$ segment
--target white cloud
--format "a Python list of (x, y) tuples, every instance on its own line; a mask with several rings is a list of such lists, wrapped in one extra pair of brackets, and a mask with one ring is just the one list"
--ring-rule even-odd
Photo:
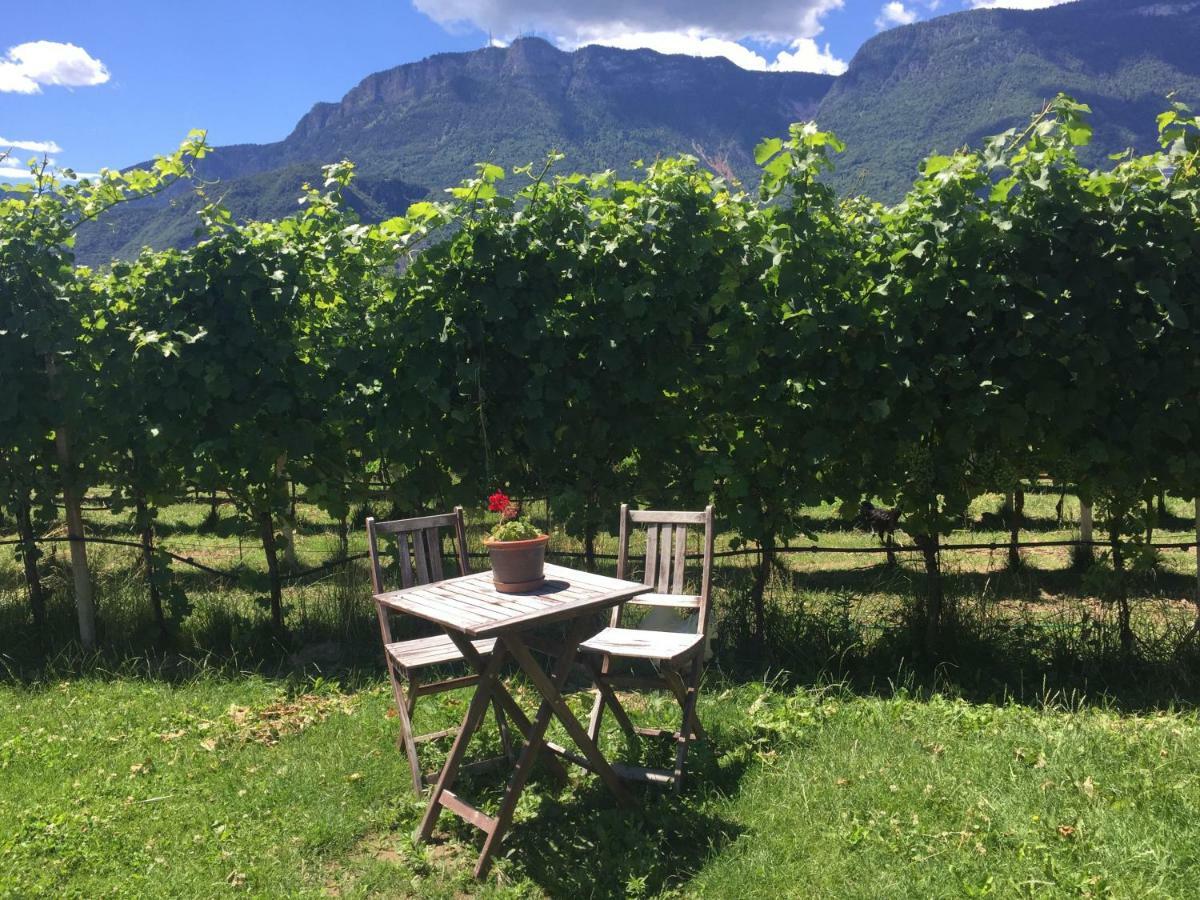
[(0, 153), (11, 150), (18, 150), (46, 154), (62, 153), (62, 148), (54, 141), (15, 141), (0, 137)]
[(677, 32), (671, 31), (655, 32), (631, 32), (599, 35), (583, 42), (625, 49), (649, 49), (666, 54), (683, 54), (702, 57), (725, 57), (744, 68), (759, 70), (766, 70), (768, 66), (766, 59), (752, 50), (734, 41), (708, 36), (696, 31)]
[(47, 41), (35, 41), (12, 46), (0, 61), (0, 92), (31, 94), (39, 93), (42, 85), (71, 87), (90, 86), (106, 83), (111, 76), (102, 62), (92, 57), (87, 51), (73, 44)]
[(509, 40), (530, 28), (582, 44), (600, 32), (608, 34), (698, 30), (709, 36), (734, 40), (753, 38), (785, 45), (799, 37), (811, 37), (820, 32), (820, 18), (830, 10), (842, 7), (842, 0), (758, 0), (754, 2), (730, 2), (726, 0), (573, 0), (412, 0), (417, 9), (444, 26), (469, 24)]
[[(30, 180), (34, 177), (30, 170), (26, 167), (11, 165), (11, 160), (5, 159), (0, 164), (0, 183), (11, 182), (15, 180)], [(73, 179), (64, 179), (64, 169), (53, 165), (54, 160), (50, 160), (48, 171), (58, 178), (74, 182), (86, 179), (93, 180), (100, 179), (102, 173), (80, 172), (75, 172)]]
[[(710, 57), (722, 56), (747, 69), (827, 72), (840, 75), (847, 65), (832, 54), (828, 45), (821, 49), (813, 39), (821, 32), (821, 16), (843, 5), (843, 0), (759, 0), (755, 2), (730, 2), (726, 0), (574, 0), (412, 0), (417, 9), (447, 28), (469, 25), (492, 34), (494, 43), (507, 43), (523, 33), (534, 32), (547, 35), (563, 49), (573, 49), (590, 44)], [(773, 61), (742, 42), (752, 41), (778, 51)]]
[(769, 68), (776, 71), (789, 71), (816, 72), (834, 75), (840, 75), (847, 70), (849, 64), (833, 55), (827, 42), (822, 49), (813, 38), (801, 38), (793, 41), (790, 51), (780, 51)]
[(917, 12), (908, 8), (898, 0), (893, 0), (883, 5), (874, 23), (877, 29), (883, 30), (902, 25), (908, 25), (914, 23), (919, 17)]
[(964, 4), (974, 9), (1006, 8), (1028, 10), (1040, 9), (1063, 4), (1074, 0), (964, 0)]
[(626, 49), (649, 49), (666, 54), (681, 54), (700, 57), (723, 57), (743, 68), (756, 71), (801, 71), (840, 74), (846, 70), (846, 63), (833, 56), (827, 44), (822, 50), (812, 38), (802, 38), (792, 42), (790, 48), (778, 52), (773, 61), (736, 41), (706, 36), (698, 31), (667, 32), (639, 32), (602, 36), (587, 43)]

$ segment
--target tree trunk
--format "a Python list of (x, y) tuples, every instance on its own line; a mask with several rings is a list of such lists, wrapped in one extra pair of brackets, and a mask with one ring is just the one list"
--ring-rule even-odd
[(74, 483), (72, 461), (67, 430), (65, 426), (60, 426), (56, 433), (56, 448), (63, 479), (63, 491), (71, 559), (74, 589), (79, 624), (81, 645), (89, 652), (96, 647), (96, 613), (88, 563), (80, 494)]
[(342, 515), (339, 520), (338, 530), (339, 548), (340, 554), (342, 558), (349, 557), (349, 552), (348, 548), (349, 542), (349, 523), (347, 515)]
[(595, 552), (595, 545), (597, 530), (595, 525), (589, 519), (585, 524), (585, 545), (584, 549), (585, 559), (585, 568), (590, 572), (594, 572), (596, 567)]
[(290, 571), (297, 571), (299, 567), (295, 546), (295, 535), (291, 520), (286, 516), (282, 516), (281, 529), (283, 540), (284, 560), (286, 565)]
[(759, 645), (765, 644), (765, 588), (776, 557), (776, 548), (775, 539), (773, 535), (764, 539), (760, 544), (760, 557), (751, 594), (754, 623), (753, 637)]
[(940, 545), (939, 534), (923, 535), (919, 540), (925, 565), (927, 584), (927, 594), (925, 616), (925, 649), (931, 655), (936, 656), (940, 649), (942, 622), (944, 606), (944, 596), (940, 570)]
[(1131, 614), (1127, 587), (1124, 555), (1118, 529), (1114, 526), (1110, 527), (1109, 537), (1111, 546), (1116, 585), (1116, 597), (1118, 604), (1118, 613), (1119, 635), (1122, 653), (1126, 656), (1132, 655), (1134, 647), (1134, 636), (1131, 626)]
[(269, 511), (263, 511), (259, 516), (261, 538), (266, 557), (269, 579), (272, 623), (277, 632), (282, 634), (284, 630), (282, 603), (282, 586), (279, 569), (272, 516)]
[(1022, 520), (1025, 500), (1025, 492), (1019, 488), (1009, 495), (1008, 517), (1009, 519), (1010, 539), (1008, 551), (1008, 563), (1011, 568), (1018, 568), (1021, 564), (1021, 558), (1019, 548), (1019, 533)]
[(138, 494), (135, 501), (136, 507), (136, 517), (140, 533), (143, 565), (155, 623), (164, 642), (169, 635), (160, 593), (154, 557), (154, 534), (153, 521), (144, 497)]
[(1154, 501), (1154, 497), (1147, 497), (1145, 502), (1146, 518), (1145, 543), (1149, 546), (1152, 542), (1154, 529), (1156, 522)]
[(35, 542), (29, 499), (23, 495), (19, 501), (16, 514), (17, 527), (25, 578), (28, 590), (30, 606), (35, 626), (39, 633), (44, 633), (46, 609), (44, 591), (38, 570), (37, 562), (41, 554)]
[[(294, 492), (294, 485), (288, 481), (290, 499), (289, 512), (282, 517), (281, 528), (283, 539), (283, 547), (285, 564), (291, 572), (297, 571), (299, 567), (295, 547), (294, 522), (295, 511)], [(285, 478), (287, 458), (286, 454), (281, 454), (276, 461), (275, 468), (277, 477)]]

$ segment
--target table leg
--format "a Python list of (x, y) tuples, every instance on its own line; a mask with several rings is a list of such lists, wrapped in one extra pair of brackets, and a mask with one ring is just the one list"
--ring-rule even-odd
[(501, 640), (518, 664), (538, 689), (544, 699), (539, 715), (548, 705), (554, 716), (558, 718), (590, 764), (593, 770), (604, 782), (622, 805), (631, 806), (634, 802), (632, 796), (621, 779), (607, 762), (587, 731), (571, 712), (559, 690), (559, 685), (573, 666), (580, 638), (579, 629), (572, 629), (563, 646), (553, 677), (548, 676), (538, 665), (518, 635), (502, 635)]
[(430, 796), (429, 804), (418, 831), (418, 839), (425, 842), (430, 837), (441, 809), (442, 794), (452, 786), (457, 775), (460, 764), (470, 739), (482, 720), (498, 677), (505, 655), (503, 647), (498, 645), (480, 673), (480, 680), (463, 719), (461, 727)]
[[(490, 867), (492, 856), (510, 825), (517, 803), (531, 773), (533, 763), (544, 744), (544, 735), (554, 714), (553, 704), (544, 699), (526, 736), (526, 742), (519, 757), (496, 816), (495, 825), (486, 838), (474, 872), (476, 879), (484, 876)], [(571, 653), (563, 653), (557, 658), (552, 675), (548, 678), (532, 659), (518, 637), (502, 636), (497, 646), (503, 645), (511, 651), (511, 646), (516, 645), (522, 648), (543, 680), (549, 680), (552, 693), (557, 693), (556, 684), (565, 680), (573, 666), (575, 645), (580, 637), (572, 634)], [(539, 685), (539, 690), (545, 697), (545, 692)]]
[[(493, 688), (493, 696), (509, 716), (524, 739), (528, 740), (531, 724), (524, 712), (512, 697), (501, 680), (497, 680)], [(466, 659), (478, 672), (482, 672), (486, 664), (486, 660), (465, 637), (448, 631), (449, 635)], [(569, 779), (566, 769), (553, 753), (545, 752), (542, 761), (553, 777), (564, 785)]]

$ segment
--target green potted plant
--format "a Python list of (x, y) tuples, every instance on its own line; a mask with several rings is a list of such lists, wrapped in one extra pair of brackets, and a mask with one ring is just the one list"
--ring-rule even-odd
[(549, 537), (523, 518), (520, 502), (515, 502), (498, 490), (488, 498), (488, 510), (500, 513), (500, 521), (484, 541), (490, 557), (494, 583), (498, 591), (505, 593), (515, 593), (533, 590), (543, 585), (545, 552)]

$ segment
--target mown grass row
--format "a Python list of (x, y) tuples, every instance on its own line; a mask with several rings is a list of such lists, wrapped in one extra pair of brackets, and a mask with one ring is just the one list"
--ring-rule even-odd
[[(382, 683), (279, 682), (261, 677), (229, 678), (210, 673), (176, 685), (127, 677), (0, 687), (0, 895), (13, 897), (320, 896), (707, 896), (722, 897), (1189, 896), (1200, 881), (1194, 822), (1200, 807), (1200, 726), (1194, 713), (1121, 714), (1104, 706), (992, 705), (895, 690), (887, 696), (863, 697), (840, 687), (785, 689), (777, 684), (733, 683), (711, 673), (701, 706), (712, 740), (694, 755), (690, 787), (682, 798), (647, 789), (633, 812), (617, 809), (594, 780), (577, 775), (565, 789), (538, 777), (520, 805), (516, 825), (492, 878), (478, 885), (470, 877), (478, 837), (447, 815), (432, 846), (410, 840), (423, 806), (406, 784)], [(463, 790), (486, 807), (497, 802), (503, 779), (485, 772), (465, 783)], [(466, 702), (460, 693), (422, 708), (429, 724), (453, 722)], [(648, 698), (632, 707), (638, 721), (661, 722), (668, 709), (662, 699)], [(611, 728), (603, 744), (621, 758), (652, 751), (627, 747)], [(577, 693), (570, 700), (580, 710), (589, 698)]]

